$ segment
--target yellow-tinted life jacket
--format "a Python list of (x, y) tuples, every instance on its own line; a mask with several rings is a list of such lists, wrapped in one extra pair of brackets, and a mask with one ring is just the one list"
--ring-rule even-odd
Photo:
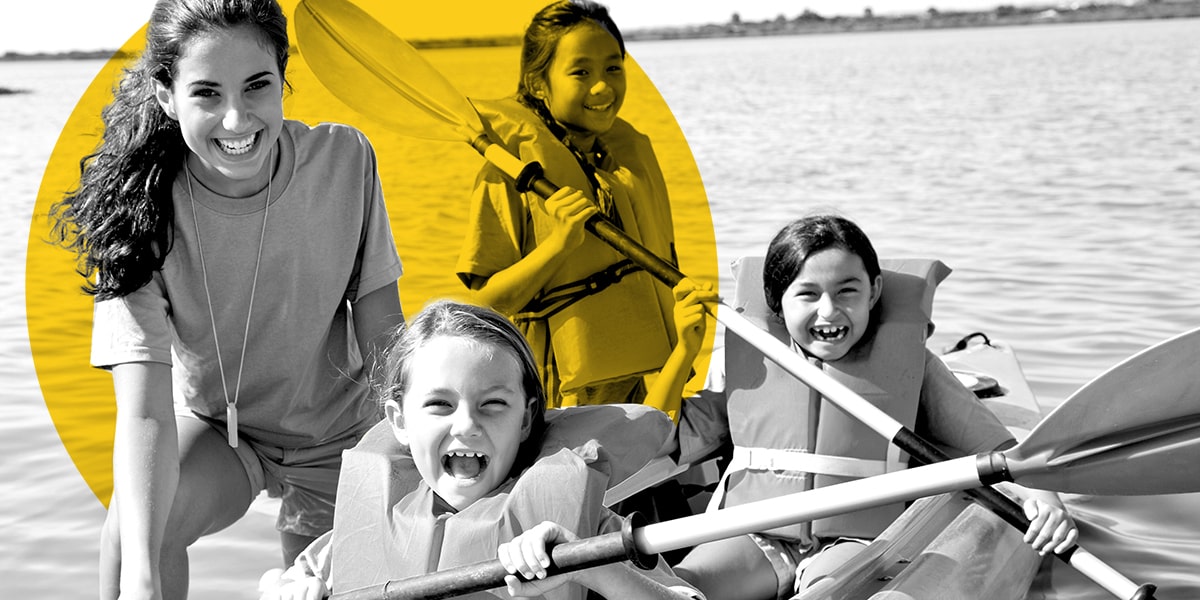
[[(355, 448), (344, 452), (332, 541), (332, 590), (339, 593), (382, 584), (388, 581), (496, 558), (497, 546), (542, 521), (554, 521), (583, 537), (595, 534), (604, 515), (603, 500), (606, 489), (630, 476), (658, 453), (674, 426), (662, 411), (639, 405), (608, 405), (549, 410), (541, 453), (530, 467), (489, 494), (459, 512), (434, 513), (434, 495), (416, 469), (407, 447), (398, 442), (387, 420), (373, 427)], [(582, 599), (586, 590), (569, 584), (547, 598)], [(508, 597), (501, 589), (469, 597)]]
[[(736, 335), (726, 335), (726, 389), (730, 437), (736, 449), (724, 481), (724, 506), (731, 506), (906, 468), (906, 458), (887, 440), (816, 393)], [(825, 372), (910, 429), (916, 417), (924, 373), (926, 353), (924, 344), (930, 330), (934, 288), (951, 271), (942, 262), (930, 260), (881, 261), (884, 282), (882, 295), (873, 312), (873, 330), (841, 360), (819, 364)], [(904, 510), (900, 503), (768, 531), (773, 535), (811, 542), (811, 537), (875, 537)], [(793, 344), (783, 322), (767, 308), (763, 295), (762, 258), (748, 258), (735, 265), (735, 308), (784, 343)]]
[[(561, 389), (565, 391), (660, 370), (674, 343), (672, 292), (601, 240), (589, 235), (561, 266), (530, 304), (513, 318), (516, 322), (547, 320)], [(610, 196), (624, 232), (666, 261), (675, 263), (673, 226), (665, 181), (648, 138), (619, 118), (609, 131), (597, 137), (608, 156), (595, 174), (600, 184)], [(525, 162), (540, 162), (548, 179), (557, 185), (574, 187), (596, 200), (592, 185), (573, 154), (553, 135), (537, 115), (513, 99), (474, 102), (490, 137)], [(555, 219), (543, 211), (528, 211), (533, 234), (539, 244), (555, 229)], [(529, 191), (523, 196), (528, 205), (545, 201)]]

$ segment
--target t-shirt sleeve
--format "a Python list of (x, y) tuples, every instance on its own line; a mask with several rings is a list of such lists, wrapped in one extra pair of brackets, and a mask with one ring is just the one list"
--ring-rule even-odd
[(477, 178), (470, 205), (466, 235), (456, 265), (456, 272), (462, 282), (469, 287), (473, 277), (489, 277), (511, 266), (523, 258), (523, 242), (525, 238), (528, 216), (524, 200), (511, 183), (499, 170), (486, 164)]
[(953, 456), (962, 456), (991, 451), (1012, 440), (1013, 436), (995, 415), (970, 390), (965, 387), (942, 361), (926, 349), (925, 371), (915, 431)]
[(397, 280), (403, 272), (393, 236), (382, 189), (375, 152), (365, 137), (360, 133), (360, 138), (367, 154), (364, 169), (364, 195), (363, 234), (359, 252), (358, 278), (357, 285), (349, 299), (353, 302)]
[(172, 365), (172, 336), (168, 319), (169, 303), (165, 295), (161, 275), (156, 272), (149, 283), (132, 293), (122, 297), (96, 301), (94, 305), (91, 356), (90, 361), (94, 367), (109, 368), (119, 364), (138, 362), (153, 362)]
[(712, 357), (704, 388), (694, 395), (684, 399), (677, 429), (677, 440), (680, 453), (679, 460), (681, 464), (701, 460), (719, 448), (729, 440), (729, 429), (725, 388), (725, 369), (724, 348), (717, 348)]
[[(705, 600), (705, 596), (698, 590), (684, 580), (677, 576), (663, 558), (659, 557), (654, 568), (642, 571), (647, 577), (672, 590), (695, 600)], [(623, 518), (608, 510), (608, 514), (600, 524), (598, 535), (620, 531), (623, 523)]]

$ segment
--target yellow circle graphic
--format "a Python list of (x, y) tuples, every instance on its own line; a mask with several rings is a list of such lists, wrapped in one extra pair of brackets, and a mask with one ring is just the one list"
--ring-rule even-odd
[[(105, 64), (77, 104), (58, 139), (42, 179), (30, 231), (26, 270), (26, 301), (32, 354), (45, 402), (62, 442), (93, 493), (106, 505), (112, 490), (112, 450), (116, 408), (110, 375), (89, 365), (92, 299), (81, 292), (74, 254), (49, 243), (49, 208), (78, 183), (80, 159), (94, 150), (102, 136), (101, 110), (108, 104), (127, 60), (116, 57)], [(294, 89), (283, 99), (286, 117), (312, 123), (331, 121), (351, 124), (364, 132), (375, 147), (395, 240), (406, 271), (400, 282), (402, 304), (410, 315), (432, 298), (463, 295), (463, 289), (454, 274), (454, 263), (465, 233), (465, 215), (475, 175), (483, 159), (466, 144), (410, 139), (354, 112), (323, 88), (305, 64), (302, 48), (294, 48), (287, 76)], [(628, 98), (620, 115), (652, 138), (670, 189), (681, 270), (696, 280), (717, 282), (717, 257), (711, 217), (699, 173), (683, 135), (660, 94), (631, 56), (628, 62)], [(516, 38), (544, 0), (505, 0), (468, 11), (458, 4), (361, 0), (356, 3), (401, 36), (411, 40), (498, 36)], [(509, 45), (478, 48), (452, 48), (426, 51), (422, 53), (468, 97), (495, 98), (511, 95), (516, 89), (519, 47)], [(144, 30), (135, 33), (118, 55), (136, 56), (144, 42)], [(285, 14), (292, 15), (297, 1), (282, 1)]]

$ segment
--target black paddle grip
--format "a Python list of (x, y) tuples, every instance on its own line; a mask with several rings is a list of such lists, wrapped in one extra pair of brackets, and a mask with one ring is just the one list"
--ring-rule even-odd
[(1154, 594), (1157, 588), (1154, 584), (1142, 584), (1137, 590), (1133, 596), (1128, 600), (1155, 600)]

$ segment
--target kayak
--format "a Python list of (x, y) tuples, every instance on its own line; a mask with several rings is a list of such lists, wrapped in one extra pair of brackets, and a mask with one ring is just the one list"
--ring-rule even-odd
[[(972, 598), (982, 600), (1017, 600), (1024, 599), (1042, 560), (1022, 539), (1022, 534), (960, 492), (919, 499), (861, 552), (836, 571), (795, 596), (790, 600), (924, 600)], [(994, 342), (969, 343), (982, 334), (971, 334), (953, 351), (940, 355), (957, 377), (992, 409), (1018, 438), (1024, 437), (1040, 419), (1040, 411), (1011, 348)], [(714, 480), (718, 473), (707, 463), (691, 468), (665, 461), (653, 462), (626, 481), (642, 480), (628, 490), (620, 485), (610, 489), (605, 503), (626, 500), (648, 480), (659, 482), (680, 476)], [(279, 575), (271, 571), (263, 577), (269, 589)]]
[[(791, 600), (923, 600), (942, 599), (1017, 600), (1025, 597), (1042, 559), (1022, 540), (1022, 534), (988, 510), (972, 502), (964, 493), (953, 493), (917, 500), (863, 551), (838, 570), (794, 596)], [(959, 343), (961, 347), (940, 356), (961, 380), (1022, 440), (1041, 418), (1041, 412), (1011, 348), (996, 342), (969, 343), (975, 338), (988, 339), (981, 334), (972, 334)]]

